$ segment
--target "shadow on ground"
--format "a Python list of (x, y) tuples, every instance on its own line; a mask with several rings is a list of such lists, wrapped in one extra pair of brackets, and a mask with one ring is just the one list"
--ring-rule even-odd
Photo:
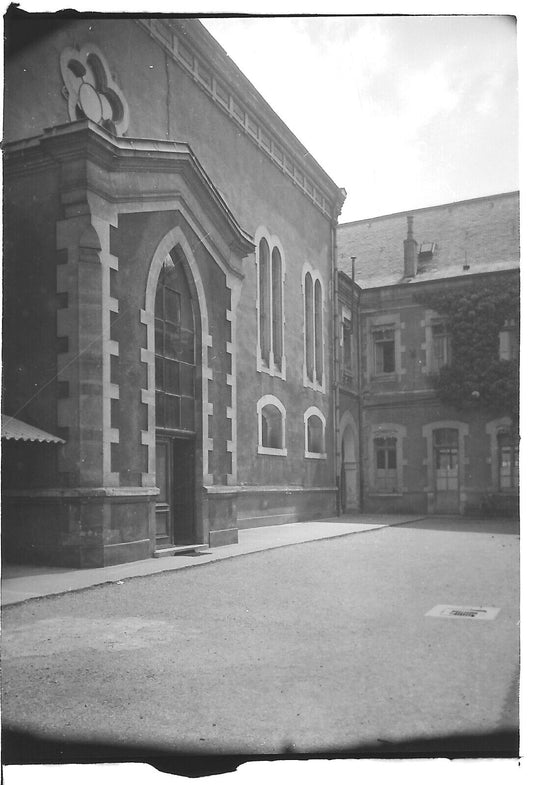
[(483, 519), (472, 519), (464, 517), (450, 516), (429, 517), (420, 520), (403, 523), (395, 525), (395, 528), (409, 528), (440, 531), (448, 531), (472, 533), (495, 534), (504, 534), (519, 535), (520, 531), (519, 520), (508, 518), (510, 519), (499, 518), (491, 519), (487, 518)]
[(310, 753), (298, 750), (288, 741), (282, 753), (273, 755), (203, 754), (181, 750), (174, 752), (149, 747), (111, 745), (95, 742), (72, 742), (36, 735), (21, 730), (5, 727), (2, 734), (3, 765), (46, 764), (85, 764), (131, 762), (146, 763), (163, 772), (192, 777), (214, 775), (235, 771), (240, 765), (249, 762), (288, 760), (339, 759), (404, 759), (445, 758), (456, 759), (519, 758), (519, 735), (517, 730), (509, 730), (493, 733), (443, 736), (435, 738), (416, 738), (397, 743), (379, 739), (372, 745), (314, 751)]

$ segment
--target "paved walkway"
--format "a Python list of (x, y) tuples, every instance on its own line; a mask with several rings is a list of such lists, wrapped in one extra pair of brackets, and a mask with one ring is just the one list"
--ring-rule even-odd
[(107, 567), (78, 570), (48, 567), (34, 567), (27, 565), (6, 565), (2, 571), (2, 597), (1, 604), (5, 606), (31, 599), (69, 592), (146, 575), (186, 568), (250, 553), (306, 542), (348, 535), (422, 519), (421, 515), (378, 515), (347, 514), (316, 521), (302, 522), (240, 530), (238, 544), (217, 547), (194, 555), (189, 553), (155, 559), (150, 559)]

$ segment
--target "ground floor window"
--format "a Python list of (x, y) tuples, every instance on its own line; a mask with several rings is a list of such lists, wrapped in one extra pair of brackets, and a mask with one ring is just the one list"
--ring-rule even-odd
[(397, 439), (394, 437), (379, 437), (374, 440), (374, 447), (376, 467), (376, 490), (383, 492), (396, 492), (398, 488), (397, 459)]
[(436, 478), (436, 490), (454, 490), (458, 488), (458, 471), (459, 437), (458, 430), (453, 428), (442, 428), (434, 430), (434, 447)]
[(498, 458), (499, 490), (506, 490), (514, 488), (518, 488), (519, 480), (519, 457), (518, 446), (512, 437), (508, 432), (502, 432), (498, 434)]
[(274, 396), (270, 395), (266, 395), (258, 401), (257, 405), (258, 423), (258, 453), (263, 454), (286, 455), (285, 438), (285, 428), (286, 410), (282, 403)]
[(282, 421), (281, 412), (273, 405), (268, 405), (263, 408), (261, 418), (262, 422), (261, 445), (265, 447), (278, 449), (282, 448)]
[(325, 417), (321, 411), (316, 407), (309, 407), (304, 414), (305, 440), (305, 457), (316, 458), (322, 458), (326, 456), (325, 437), (325, 426), (326, 422)]

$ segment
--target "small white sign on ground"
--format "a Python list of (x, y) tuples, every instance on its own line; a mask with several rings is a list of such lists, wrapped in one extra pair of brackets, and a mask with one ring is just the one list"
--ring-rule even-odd
[(452, 618), (494, 620), (500, 611), (500, 608), (492, 607), (478, 607), (468, 606), (446, 605), (437, 605), (424, 615), (429, 616), (443, 618)]

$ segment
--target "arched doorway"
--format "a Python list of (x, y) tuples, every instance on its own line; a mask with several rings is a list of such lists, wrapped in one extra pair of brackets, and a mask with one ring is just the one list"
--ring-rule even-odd
[(188, 279), (186, 258), (179, 246), (175, 246), (165, 257), (159, 274), (155, 295), (154, 318), (156, 462), (156, 484), (160, 491), (156, 504), (156, 550), (173, 545), (187, 545), (196, 541), (196, 506), (197, 442), (199, 429), (201, 388), (199, 381), (200, 350), (198, 344), (199, 323), (198, 312)]
[(341, 492), (341, 508), (343, 512), (350, 510), (358, 510), (360, 506), (359, 492), (358, 455), (355, 424), (349, 412), (346, 412), (341, 421), (341, 465), (340, 470)]

